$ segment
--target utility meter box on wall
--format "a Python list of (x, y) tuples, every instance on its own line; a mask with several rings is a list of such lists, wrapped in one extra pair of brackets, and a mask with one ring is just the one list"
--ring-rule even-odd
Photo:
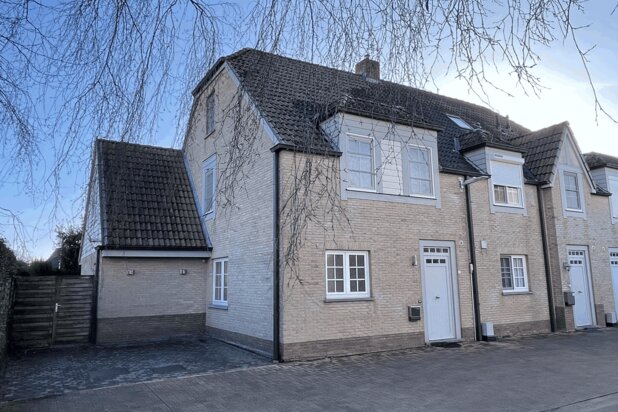
[(421, 318), (421, 310), (420, 306), (408, 306), (408, 317), (410, 322), (415, 322), (420, 320)]

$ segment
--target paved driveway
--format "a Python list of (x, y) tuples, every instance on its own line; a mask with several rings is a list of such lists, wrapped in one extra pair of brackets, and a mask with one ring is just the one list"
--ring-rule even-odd
[(427, 410), (450, 411), (544, 411), (562, 408), (568, 411), (595, 410), (618, 411), (618, 330), (607, 329), (602, 331), (573, 333), (498, 342), (469, 344), (461, 348), (433, 348), (342, 358), (312, 362), (260, 366), (239, 370), (70, 393), (66, 395), (25, 402), (12, 403), (6, 406), (7, 411), (188, 411), (253, 411), (257, 410), (302, 411), (340, 410), (395, 411)]
[(268, 359), (215, 340), (185, 340), (187, 341), (164, 342), (146, 345), (109, 348), (90, 346), (36, 351), (10, 358), (4, 378), (0, 383), (0, 400), (8, 401), (54, 395), (77, 390), (179, 377), (271, 363)]

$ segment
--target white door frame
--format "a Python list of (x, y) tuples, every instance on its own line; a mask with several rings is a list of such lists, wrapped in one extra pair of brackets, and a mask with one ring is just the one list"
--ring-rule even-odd
[(456, 258), (456, 250), (454, 241), (421, 240), (419, 252), (421, 273), (421, 281), (423, 308), (423, 313), (424, 335), (425, 343), (430, 343), (428, 332), (428, 327), (427, 323), (428, 319), (426, 301), (427, 303), (427, 295), (425, 289), (426, 281), (425, 277), (426, 275), (424, 257), (424, 247), (445, 247), (449, 248), (451, 279), (451, 285), (453, 305), (456, 337), (451, 340), (461, 340), (461, 332), (460, 309), (459, 305), (458, 274)]
[[(579, 246), (575, 245), (567, 245), (567, 262), (570, 258), (568, 252), (571, 251), (583, 251), (584, 253), (586, 275), (586, 279), (588, 284), (590, 308), (591, 312), (592, 326), (597, 325), (596, 313), (594, 296), (592, 278), (590, 259), (588, 251), (588, 246), (584, 245)], [(569, 274), (569, 289), (572, 293), (571, 287), (571, 283), (570, 272)], [(584, 328), (589, 325), (585, 325), (577, 328)], [(574, 317), (574, 324), (575, 322), (575, 315)]]

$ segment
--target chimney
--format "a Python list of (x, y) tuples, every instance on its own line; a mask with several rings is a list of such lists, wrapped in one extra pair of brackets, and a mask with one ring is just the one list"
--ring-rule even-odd
[(377, 61), (369, 59), (369, 54), (367, 54), (363, 60), (356, 64), (355, 69), (356, 74), (361, 75), (369, 79), (378, 80), (380, 79), (380, 63)]

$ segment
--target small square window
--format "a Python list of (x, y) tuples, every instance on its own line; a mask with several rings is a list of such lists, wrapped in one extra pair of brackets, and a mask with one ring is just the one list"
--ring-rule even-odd
[(369, 297), (369, 279), (368, 256), (368, 252), (326, 252), (326, 290), (328, 299), (355, 298), (362, 298)]

